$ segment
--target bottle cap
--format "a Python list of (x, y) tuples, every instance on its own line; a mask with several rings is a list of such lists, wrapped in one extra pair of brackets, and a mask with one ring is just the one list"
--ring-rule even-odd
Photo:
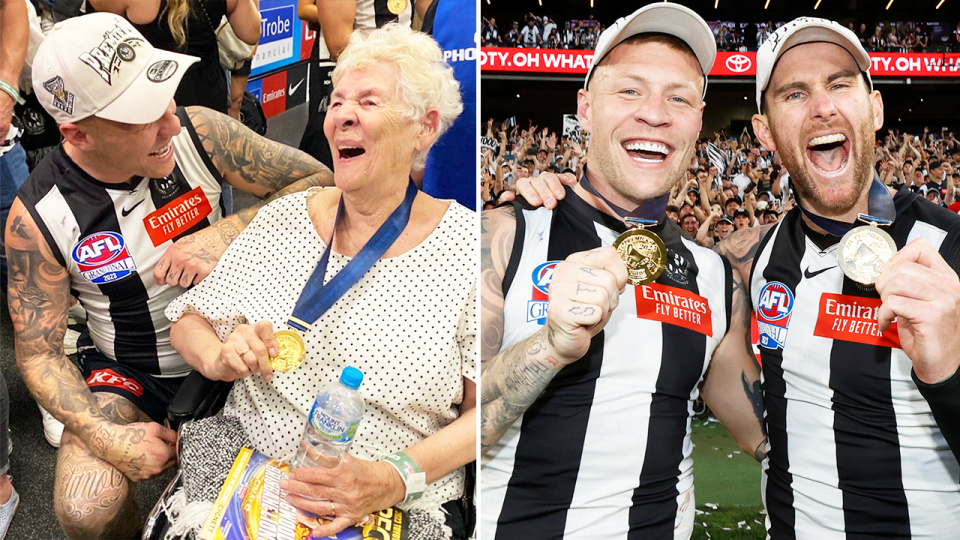
[(363, 379), (363, 373), (358, 369), (351, 366), (348, 366), (344, 368), (340, 377), (340, 382), (345, 386), (352, 389), (358, 389)]

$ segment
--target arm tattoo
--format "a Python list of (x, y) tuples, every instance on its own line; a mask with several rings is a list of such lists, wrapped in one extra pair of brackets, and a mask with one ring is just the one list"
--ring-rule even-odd
[(510, 347), (495, 356), (482, 365), (481, 384), (481, 452), (486, 452), (529, 407), (541, 394), (559, 370), (559, 361), (551, 356), (541, 357), (547, 349), (546, 338), (542, 329), (529, 338)]
[(502, 284), (514, 242), (516, 217), (513, 208), (508, 206), (481, 213), (481, 319), (482, 323), (481, 342), (481, 359), (485, 361), (498, 353), (502, 344), (503, 330), (503, 288)]
[(762, 432), (766, 437), (767, 433), (764, 418), (765, 410), (760, 379), (749, 382), (746, 372), (742, 372), (741, 377), (744, 391), (753, 407), (753, 411), (761, 427)]
[(64, 355), (63, 341), (67, 326), (70, 278), (66, 270), (57, 263), (39, 235), (35, 225), (29, 219), (17, 220), (19, 215), (11, 219), (10, 230), (15, 226), (23, 230), (23, 235), (15, 233), (19, 240), (8, 233), (9, 308), (14, 331), (16, 361), (25, 384), (38, 403), (65, 423), (67, 428), (86, 442), (90, 442), (96, 428), (107, 421), (79, 371)]
[(750, 271), (760, 243), (768, 231), (772, 229), (775, 224), (768, 224), (758, 227), (752, 227), (731, 233), (727, 238), (714, 246), (713, 250), (729, 259), (732, 264), (739, 270), (744, 279), (750, 281)]
[(333, 186), (333, 174), (328, 168), (304, 152), (259, 136), (241, 123), (224, 114), (198, 107), (189, 107), (188, 113), (204, 149), (211, 157), (214, 164), (230, 184), (262, 198), (267, 198), (294, 181), (314, 175), (318, 183), (325, 186)]
[(22, 222), (22, 216), (16, 216), (13, 220), (10, 229), (13, 233), (17, 234), (22, 239), (28, 240), (31, 238), (26, 231), (24, 226)]

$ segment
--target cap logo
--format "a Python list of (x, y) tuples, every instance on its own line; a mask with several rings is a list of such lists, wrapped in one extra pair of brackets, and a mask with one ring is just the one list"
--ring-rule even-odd
[(56, 76), (43, 83), (43, 88), (53, 95), (53, 105), (64, 112), (69, 115), (73, 114), (74, 98), (73, 94), (65, 90), (63, 79), (59, 76)]
[(166, 81), (175, 74), (178, 68), (178, 64), (176, 61), (167, 59), (159, 61), (152, 64), (146, 69), (146, 76), (149, 81), (156, 83), (160, 83)]
[(747, 71), (750, 69), (752, 62), (749, 57), (741, 54), (735, 54), (728, 57), (725, 63), (727, 68), (731, 71), (737, 73), (742, 73)]
[(112, 86), (112, 74), (119, 71), (121, 61), (130, 62), (136, 57), (134, 48), (140, 46), (144, 41), (134, 28), (125, 21), (117, 21), (113, 29), (104, 33), (104, 37), (100, 44), (90, 51), (81, 53), (79, 59), (92, 68), (107, 84)]

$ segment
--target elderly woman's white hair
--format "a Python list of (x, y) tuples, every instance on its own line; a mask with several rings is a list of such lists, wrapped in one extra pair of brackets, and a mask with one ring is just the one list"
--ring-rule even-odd
[[(340, 54), (332, 76), (334, 88), (344, 73), (351, 70), (362, 69), (376, 62), (392, 63), (399, 68), (399, 85), (401, 97), (407, 106), (406, 117), (419, 121), (430, 107), (439, 111), (439, 123), (435, 143), (463, 110), (458, 83), (454, 77), (452, 68), (444, 61), (442, 51), (434, 40), (427, 35), (396, 24), (392, 23), (369, 33), (358, 31), (353, 33), (347, 46)], [(428, 148), (414, 155), (413, 169), (424, 169)]]

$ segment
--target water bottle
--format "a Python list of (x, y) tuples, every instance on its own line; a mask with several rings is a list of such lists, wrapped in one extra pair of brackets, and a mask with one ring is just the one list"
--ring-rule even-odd
[(357, 369), (349, 366), (344, 368), (339, 379), (325, 386), (318, 394), (311, 409), (302, 439), (293, 463), (293, 468), (306, 467), (319, 467), (332, 468), (338, 466), (354, 440), (364, 409), (364, 400), (358, 389), (363, 379), (363, 373)]

